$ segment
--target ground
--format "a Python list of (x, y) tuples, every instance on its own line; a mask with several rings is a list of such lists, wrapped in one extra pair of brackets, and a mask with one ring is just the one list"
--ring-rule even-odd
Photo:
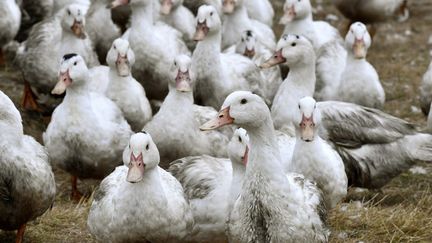
[[(432, 242), (432, 194), (431, 190), (432, 182), (432, 164), (422, 163), (415, 170), (423, 173), (407, 172), (399, 176), (379, 191), (370, 191), (351, 188), (347, 199), (330, 212), (329, 225), (332, 231), (331, 242)], [(367, 58), (376, 68), (380, 76), (386, 92), (386, 102), (384, 110), (389, 113), (419, 125), (420, 130), (425, 124), (425, 118), (419, 108), (419, 96), (418, 87), (430, 61), (430, 50), (432, 46), (428, 45), (428, 39), (432, 32), (432, 2), (428, 0), (409, 1), (411, 16), (408, 21), (401, 23), (394, 20), (380, 25)], [(86, 227), (86, 221), (91, 199), (83, 201), (77, 204), (69, 200), (70, 188), (69, 184), (70, 179), (67, 174), (55, 168), (55, 173), (57, 185), (57, 197), (53, 208), (35, 221), (30, 223), (27, 228), (24, 242), (95, 242)], [(19, 73), (7, 67), (0, 67), (0, 90), (4, 91), (18, 107), (23, 88), (21, 77)], [(41, 135), (45, 128), (44, 120), (40, 115), (20, 110), (23, 117), (25, 133), (33, 136), (41, 142)], [(328, 1), (323, 1), (323, 10), (316, 13), (321, 18), (326, 18), (331, 13), (339, 18), (331, 23), (343, 31), (346, 21)], [(282, 0), (273, 0), (277, 16), (275, 20), (275, 33), (280, 36), (281, 28), (277, 23), (281, 12)], [(93, 181), (80, 182), (80, 189), (91, 197), (97, 182)], [(0, 231), (0, 242), (13, 242), (16, 232), (6, 232)]]

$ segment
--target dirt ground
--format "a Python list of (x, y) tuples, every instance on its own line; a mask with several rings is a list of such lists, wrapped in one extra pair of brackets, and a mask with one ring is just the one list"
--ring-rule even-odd
[[(416, 173), (405, 172), (379, 191), (370, 191), (351, 188), (347, 199), (336, 208), (330, 212), (329, 223), (332, 231), (331, 242), (432, 242), (432, 164), (424, 163), (415, 168)], [(430, 52), (432, 46), (428, 44), (428, 39), (432, 32), (432, 0), (410, 0), (409, 4), (411, 16), (407, 22), (389, 21), (378, 26), (378, 30), (368, 54), (368, 59), (377, 69), (386, 92), (385, 111), (414, 123), (421, 129), (425, 124), (426, 117), (420, 112), (418, 87), (431, 59)], [(57, 187), (57, 197), (53, 208), (35, 221), (30, 223), (27, 228), (24, 242), (95, 242), (86, 227), (86, 220), (91, 199), (76, 204), (69, 200), (70, 188), (70, 177), (65, 173), (55, 168)], [(23, 88), (22, 80), (19, 73), (7, 67), (0, 67), (0, 90), (4, 91), (18, 106)], [(33, 136), (40, 141), (42, 133), (45, 129), (44, 119), (38, 114), (21, 111), (23, 118), (25, 133)], [(323, 19), (336, 16), (339, 20), (332, 20), (332, 24), (342, 30), (347, 22), (327, 0), (322, 3), (322, 10), (317, 12), (317, 18)], [(283, 0), (272, 0), (277, 13), (274, 30), (278, 36), (283, 28), (277, 24), (281, 11)], [(90, 197), (98, 181), (80, 181), (80, 189)], [(15, 232), (0, 231), (0, 242), (14, 242)]]

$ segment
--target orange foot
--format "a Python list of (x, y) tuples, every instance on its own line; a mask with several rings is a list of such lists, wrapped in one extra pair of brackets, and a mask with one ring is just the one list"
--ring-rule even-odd
[(26, 224), (24, 224), (20, 226), (17, 232), (15, 243), (22, 243), (24, 237), (25, 227), (26, 229)]
[(77, 187), (77, 179), (79, 179), (75, 176), (72, 176), (71, 180), (72, 186), (71, 199), (76, 202), (79, 202), (83, 196), (84, 195), (80, 192), (79, 191)]
[(32, 111), (36, 111), (41, 112), (41, 109), (38, 104), (36, 100), (37, 97), (36, 96), (33, 92), (31, 88), (29, 83), (26, 81), (24, 81), (24, 89), (23, 96), (21, 101), (21, 105), (23, 109)]

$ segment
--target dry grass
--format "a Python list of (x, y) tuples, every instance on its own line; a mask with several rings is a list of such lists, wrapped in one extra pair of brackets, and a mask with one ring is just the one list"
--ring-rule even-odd
[[(331, 242), (432, 242), (432, 164), (424, 163), (427, 173), (423, 175), (407, 173), (401, 175), (379, 191), (360, 191), (351, 189), (347, 200), (330, 213), (329, 221), (332, 231)], [(430, 60), (429, 53), (431, 46), (427, 46), (427, 40), (432, 31), (432, 2), (428, 0), (410, 1), (411, 17), (407, 22), (401, 23), (393, 21), (381, 25), (368, 55), (368, 59), (377, 69), (386, 91), (387, 99), (384, 111), (423, 126), (425, 122), (425, 117), (417, 111), (419, 105), (418, 86)], [(61, 171), (55, 170), (58, 194), (53, 208), (41, 217), (28, 225), (24, 242), (95, 242), (86, 227), (86, 219), (91, 202), (87, 201), (76, 204), (69, 200), (70, 188), (68, 175)], [(20, 76), (12, 70), (0, 71), (0, 89), (12, 98), (15, 104), (19, 104), (20, 98), (23, 88)], [(37, 114), (28, 113), (21, 110), (26, 134), (30, 134), (41, 141), (41, 135), (45, 128), (42, 117)], [(323, 5), (326, 14), (330, 13), (338, 15), (341, 21), (334, 23), (341, 31), (346, 22), (326, 0)], [(93, 191), (98, 182), (80, 182), (80, 190), (88, 195)], [(14, 242), (15, 232), (0, 232), (0, 242)], [(273, 0), (279, 17), (282, 0)], [(281, 26), (275, 26), (275, 30), (278, 36), (282, 30)], [(322, 19), (325, 14), (318, 14)]]

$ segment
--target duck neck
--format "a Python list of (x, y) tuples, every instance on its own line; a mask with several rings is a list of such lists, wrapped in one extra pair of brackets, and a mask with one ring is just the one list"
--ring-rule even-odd
[(239, 5), (241, 6), (237, 6), (231, 14), (225, 14), (224, 16), (225, 20), (224, 21), (230, 25), (233, 29), (241, 30), (243, 26), (248, 26), (249, 24), (249, 18), (246, 7), (245, 8), (244, 4)]
[(136, 184), (140, 186), (140, 188), (145, 188), (147, 189), (158, 196), (158, 198), (165, 198), (165, 195), (164, 190), (162, 186), (162, 183), (158, 166), (155, 167), (145, 171), (143, 177), (142, 181), (134, 184)]
[(148, 1), (148, 3), (142, 3), (131, 6), (132, 7), (131, 22), (131, 28), (137, 28), (141, 30), (145, 30), (149, 27), (147, 26), (151, 26), (154, 24), (153, 13), (153, 5), (152, 1)]
[[(211, 57), (214, 58), (221, 53), (221, 32), (220, 30), (215, 33), (212, 33), (206, 36), (203, 40), (199, 41), (194, 52), (200, 53), (204, 51), (208, 54), (209, 58)], [(219, 57), (216, 58), (219, 59)]]
[(89, 74), (87, 74), (85, 78), (83, 80), (79, 80), (78, 82), (80, 83), (76, 83), (78, 81), (74, 81), (75, 83), (72, 83), (66, 90), (66, 94), (64, 99), (67, 100), (74, 99), (78, 97), (84, 97), (89, 96), (90, 92), (89, 91), (88, 83), (89, 78)]
[[(172, 87), (170, 84), (169, 88), (169, 92), (164, 101), (160, 109), (159, 113), (164, 114), (166, 109), (167, 110), (171, 110), (172, 111), (168, 113), (172, 113), (173, 108), (174, 109), (174, 113), (177, 114), (181, 115), (182, 117), (187, 116), (193, 116), (193, 103), (194, 101), (192, 92), (183, 92), (177, 91), (175, 87)], [(182, 107), (179, 110), (178, 107)]]
[(110, 68), (109, 73), (109, 82), (108, 89), (118, 87), (124, 87), (128, 85), (129, 85), (129, 81), (131, 78), (131, 74), (130, 74), (127, 76), (119, 76), (116, 69), (114, 68)]
[(312, 15), (311, 13), (305, 17), (301, 19), (296, 19), (286, 24), (284, 31), (284, 34), (291, 34), (302, 35), (306, 37), (308, 39), (313, 42), (315, 41), (315, 33)]
[(240, 194), (245, 174), (245, 166), (237, 162), (234, 162), (231, 158), (232, 170), (232, 177), (230, 191), (230, 193), (229, 204), (231, 208)]

